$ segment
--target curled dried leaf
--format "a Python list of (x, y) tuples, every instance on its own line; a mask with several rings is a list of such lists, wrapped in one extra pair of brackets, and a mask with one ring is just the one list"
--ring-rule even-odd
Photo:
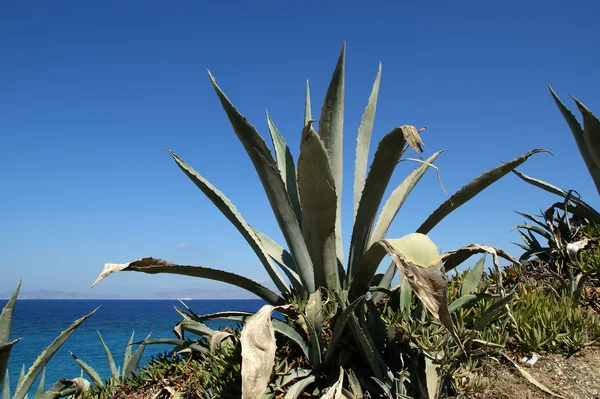
[(242, 346), (242, 366), (241, 370), (242, 378), (242, 399), (252, 399), (261, 398), (268, 384), (274, 365), (276, 346), (274, 331), (271, 320), (271, 315), (275, 308), (270, 305), (265, 305), (254, 315), (247, 321), (241, 333), (240, 341)]
[(222, 341), (229, 337), (233, 336), (233, 334), (229, 332), (225, 331), (216, 331), (212, 336), (210, 340), (210, 350), (212, 354), (218, 346), (219, 346)]
[(424, 152), (424, 144), (421, 138), (419, 133), (422, 131), (427, 130), (427, 126), (418, 130), (415, 126), (409, 125), (405, 125), (400, 127), (407, 142), (410, 147), (418, 154)]

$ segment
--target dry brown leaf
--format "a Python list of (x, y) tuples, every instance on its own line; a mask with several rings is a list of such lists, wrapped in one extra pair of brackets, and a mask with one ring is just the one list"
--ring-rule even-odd
[(210, 343), (210, 352), (213, 353), (217, 346), (225, 339), (233, 335), (232, 333), (225, 331), (217, 331), (211, 336)]

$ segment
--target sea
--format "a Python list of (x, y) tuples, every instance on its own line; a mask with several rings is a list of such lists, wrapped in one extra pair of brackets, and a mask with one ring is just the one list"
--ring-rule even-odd
[[(183, 318), (174, 310), (174, 306), (183, 307), (178, 300), (56, 300), (22, 299), (17, 301), (13, 318), (11, 339), (22, 338), (12, 349), (8, 365), (10, 377), (11, 393), (13, 393), (23, 364), (26, 371), (33, 363), (37, 357), (54, 339), (74, 321), (100, 306), (97, 312), (83, 323), (52, 358), (46, 367), (45, 385), (47, 389), (62, 378), (72, 379), (80, 376), (81, 370), (69, 351), (92, 367), (104, 378), (108, 378), (110, 374), (108, 363), (97, 333), (99, 331), (113, 355), (117, 367), (122, 366), (126, 346), (131, 336), (135, 332), (134, 342), (142, 341), (150, 332), (153, 338), (176, 338), (171, 328)], [(188, 300), (184, 302), (197, 314), (204, 314), (232, 310), (256, 312), (266, 303), (262, 300), (241, 300)], [(168, 345), (148, 345), (144, 352), (140, 367), (157, 354), (168, 352), (173, 348)], [(226, 323), (217, 321), (207, 323), (216, 329)], [(6, 300), (0, 300), (0, 309), (6, 304)], [(37, 381), (33, 388), (37, 389)]]

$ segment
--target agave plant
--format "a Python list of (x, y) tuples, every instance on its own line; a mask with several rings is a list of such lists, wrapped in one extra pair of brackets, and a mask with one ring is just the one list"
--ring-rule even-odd
[[(117, 367), (113, 357), (112, 353), (104, 341), (98, 330), (98, 336), (106, 355), (108, 364), (111, 374), (111, 376), (108, 381), (112, 385), (134, 376), (146, 346), (145, 341), (150, 340), (150, 333), (141, 344), (138, 347), (132, 354), (132, 347), (135, 333), (132, 334), (126, 347), (124, 359), (122, 367)], [(96, 370), (74, 354), (69, 352), (84, 373), (88, 375), (94, 384), (98, 387), (104, 387), (103, 381), (99, 374)]]
[[(29, 392), (38, 376), (42, 373), (37, 391), (34, 397), (36, 399), (51, 399), (76, 395), (86, 389), (85, 383), (83, 379), (62, 380), (46, 391), (44, 390), (45, 378), (45, 366), (56, 352), (85, 320), (94, 314), (97, 309), (77, 320), (57, 337), (38, 357), (26, 374), (24, 365), (12, 399), (22, 399), (27, 398)], [(7, 365), (12, 347), (18, 343), (20, 339), (9, 341), (13, 315), (21, 283), (19, 284), (0, 314), (0, 376), (2, 399), (11, 399), (9, 375), (7, 371)]]
[[(373, 314), (375, 302), (388, 294), (396, 271), (400, 270), (407, 293), (414, 292), (424, 306), (447, 330), (458, 346), (464, 351), (454, 328), (448, 307), (445, 273), (476, 253), (491, 252), (498, 269), (498, 256), (517, 262), (503, 252), (490, 247), (475, 245), (442, 255), (426, 234), (452, 212), (541, 150), (536, 149), (482, 174), (460, 189), (430, 214), (416, 231), (401, 238), (385, 238), (389, 227), (410, 193), (443, 150), (436, 152), (423, 161), (395, 188), (384, 203), (384, 195), (396, 166), (409, 146), (418, 153), (424, 151), (419, 129), (410, 125), (393, 128), (379, 143), (368, 173), (367, 166), (381, 75), (381, 64), (358, 131), (355, 162), (353, 224), (347, 264), (343, 251), (341, 214), (345, 44), (328, 88), (318, 122), (318, 134), (314, 128), (307, 85), (299, 159), (295, 160), (290, 149), (268, 114), (267, 123), (274, 150), (274, 155), (256, 129), (236, 109), (209, 72), (209, 77), (236, 134), (254, 165), (285, 240), (284, 246), (252, 227), (225, 195), (173, 152), (168, 151), (178, 166), (239, 231), (254, 251), (279, 292), (275, 292), (247, 278), (230, 272), (199, 266), (181, 265), (150, 257), (123, 264), (106, 264), (93, 286), (110, 274), (119, 271), (135, 271), (147, 273), (170, 273), (212, 279), (241, 287), (266, 301), (267, 305), (255, 314), (232, 312), (201, 316), (185, 312), (181, 330), (195, 329), (206, 338), (213, 335), (202, 322), (216, 318), (246, 322), (241, 338), (242, 356), (243, 398), (259, 398), (269, 384), (275, 351), (274, 330), (298, 343), (310, 365), (310, 370), (295, 370), (283, 385), (295, 382), (288, 390), (287, 397), (294, 398), (311, 386), (311, 392), (327, 387), (325, 376), (334, 375), (330, 398), (365, 389), (388, 393), (404, 391), (403, 384), (411, 384), (403, 371), (387, 367), (385, 350), (376, 343), (386, 332)], [(348, 350), (356, 347), (370, 369), (368, 373), (358, 376), (351, 365), (341, 359)], [(324, 303), (333, 304), (332, 335), (324, 340)], [(375, 277), (384, 256), (390, 256), (393, 261), (384, 274)], [(286, 321), (270, 319), (274, 309), (286, 314)], [(439, 367), (429, 367), (430, 379), (439, 381)], [(431, 383), (425, 389), (434, 398), (439, 384)], [(170, 343), (190, 346), (181, 336)]]
[(583, 127), (578, 121), (570, 110), (566, 107), (553, 90), (549, 87), (550, 92), (564, 118), (569, 126), (571, 130), (581, 155), (595, 184), (600, 195), (600, 122), (596, 116), (582, 103), (574, 97), (571, 96), (582, 115), (583, 119)]

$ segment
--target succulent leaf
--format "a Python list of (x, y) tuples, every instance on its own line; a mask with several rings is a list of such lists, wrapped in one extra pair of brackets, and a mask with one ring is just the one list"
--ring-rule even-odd
[(521, 156), (499, 166), (482, 174), (460, 189), (437, 208), (425, 221), (417, 230), (418, 233), (426, 234), (447, 216), (455, 210), (467, 202), (495, 182), (507, 174), (526, 161), (528, 158), (537, 153), (550, 151), (542, 149), (535, 149)]
[(298, 188), (302, 205), (302, 213), (305, 239), (314, 266), (314, 287), (327, 287), (331, 290), (340, 291), (340, 285), (337, 264), (335, 234), (337, 201), (334, 177), (326, 148), (321, 140), (312, 127), (312, 123), (310, 121), (303, 130), (301, 144), (301, 151), (298, 163)]
[[(297, 219), (284, 183), (282, 179), (274, 159), (264, 140), (256, 130), (238, 111), (230, 101), (209, 72), (209, 76), (217, 94), (237, 136), (242, 143), (256, 170), (267, 195), (276, 219), (292, 255), (299, 274), (305, 284), (310, 283), (313, 273), (313, 266)], [(314, 292), (315, 287), (310, 285), (305, 288), (310, 292)]]
[(318, 125), (320, 138), (323, 140), (324, 145), (328, 152), (335, 184), (335, 190), (337, 198), (336, 215), (336, 226), (335, 231), (337, 254), (338, 259), (342, 262), (344, 258), (343, 253), (341, 217), (343, 166), (343, 136), (344, 102), (344, 71), (346, 42), (344, 43), (335, 69), (324, 100)]
[(369, 99), (358, 130), (355, 162), (354, 185), (354, 218), (355, 220), (358, 208), (365, 184), (367, 169), (368, 156), (376, 111), (377, 102), (379, 91), (381, 72), (381, 62), (379, 66), (377, 73)]
[(247, 278), (230, 272), (199, 266), (187, 266), (179, 265), (159, 259), (149, 257), (128, 263), (122, 264), (114, 264), (108, 263), (104, 265), (104, 269), (96, 280), (92, 285), (92, 287), (109, 275), (116, 272), (125, 271), (133, 271), (151, 274), (163, 273), (183, 275), (202, 278), (206, 278), (231, 284), (244, 289), (254, 294), (272, 304), (280, 304), (284, 302), (282, 298), (267, 288)]

